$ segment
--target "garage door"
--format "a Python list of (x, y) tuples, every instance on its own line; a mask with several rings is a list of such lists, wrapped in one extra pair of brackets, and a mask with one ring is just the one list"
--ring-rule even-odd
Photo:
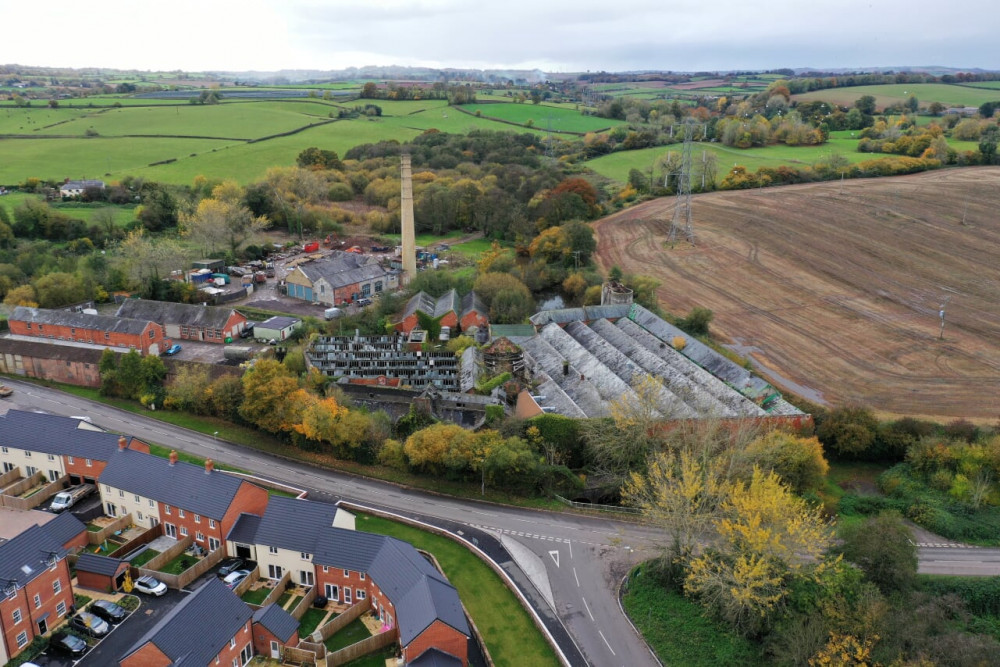
[(313, 299), (312, 293), (312, 289), (310, 288), (304, 288), (304, 296), (305, 300), (312, 301)]

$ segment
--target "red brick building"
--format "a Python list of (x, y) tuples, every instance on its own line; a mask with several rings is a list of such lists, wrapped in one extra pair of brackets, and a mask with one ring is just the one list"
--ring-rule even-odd
[(45, 634), (62, 621), (74, 602), (69, 566), (65, 558), (67, 551), (44, 528), (36, 525), (10, 540), (0, 545), (0, 663), (6, 663), (24, 650), (36, 636)]
[(440, 326), (449, 326), (453, 331), (457, 330), (461, 308), (461, 301), (456, 291), (452, 289), (436, 299), (423, 292), (419, 292), (409, 299), (403, 311), (400, 321), (395, 326), (396, 330), (408, 333), (419, 326), (418, 312), (434, 319), (439, 319)]
[(116, 313), (116, 317), (151, 321), (163, 326), (166, 336), (172, 339), (188, 340), (224, 344), (227, 338), (231, 340), (237, 339), (247, 322), (247, 318), (239, 312), (228, 308), (136, 299), (129, 299), (123, 302)]
[(48, 339), (50, 343), (67, 342), (83, 343), (113, 348), (136, 349), (144, 356), (151, 354), (157, 356), (169, 346), (162, 326), (151, 321), (130, 319), (57, 310), (50, 310), (18, 306), (9, 320), (11, 334)]
[(254, 655), (251, 609), (224, 584), (216, 579), (212, 579), (167, 613), (162, 620), (127, 650), (119, 659), (120, 667), (167, 667), (181, 662), (185, 665), (221, 665), (225, 667), (246, 665)]
[(84, 588), (101, 591), (120, 590), (129, 567), (128, 561), (118, 559), (90, 553), (82, 553), (76, 564), (77, 586)]
[(283, 646), (296, 646), (300, 639), (298, 631), (299, 621), (275, 603), (273, 603), (254, 612), (252, 619), (252, 630), (254, 647), (257, 654), (277, 659), (281, 658)]
[(489, 326), (488, 310), (475, 292), (470, 292), (461, 298), (461, 314), (459, 319), (459, 323), (462, 331), (468, 331), (471, 327), (483, 328)]

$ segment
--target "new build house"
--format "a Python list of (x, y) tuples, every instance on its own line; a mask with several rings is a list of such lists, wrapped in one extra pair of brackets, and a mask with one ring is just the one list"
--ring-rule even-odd
[(113, 517), (131, 513), (134, 524), (150, 528), (162, 523), (164, 535), (177, 539), (189, 536), (210, 552), (220, 547), (241, 513), (263, 513), (268, 501), (268, 492), (263, 488), (234, 476), (215, 470), (211, 460), (207, 461), (204, 467), (180, 461), (175, 451), (166, 459), (123, 448), (112, 456), (98, 481), (98, 485), (105, 513)]
[(149, 355), (157, 356), (170, 345), (162, 326), (150, 320), (134, 319), (58, 310), (51, 310), (18, 306), (8, 320), (11, 334), (49, 340), (50, 344), (60, 342), (86, 344), (126, 350), (135, 349), (144, 356)]
[(136, 299), (128, 299), (122, 303), (117, 312), (117, 317), (153, 321), (164, 327), (167, 337), (174, 339), (208, 342), (223, 344), (238, 337), (247, 323), (247, 318), (239, 312), (228, 308)]
[(67, 474), (71, 483), (94, 483), (102, 473), (108, 461), (120, 447), (148, 454), (150, 445), (134, 437), (118, 435), (106, 432), (90, 423), (80, 419), (11, 409), (0, 420), (0, 467), (4, 473), (19, 467), (23, 477), (29, 477), (40, 470), (51, 482)]
[(288, 571), (295, 582), (319, 588), (319, 593), (331, 600), (349, 604), (365, 601), (385, 627), (398, 629), (404, 660), (407, 664), (432, 648), (441, 651), (467, 665), (470, 630), (457, 593), (444, 576), (439, 572), (409, 544), (393, 538), (335, 527), (336, 505), (274, 496), (262, 516), (243, 515), (227, 537), (227, 551), (257, 560), (262, 576), (278, 580)]

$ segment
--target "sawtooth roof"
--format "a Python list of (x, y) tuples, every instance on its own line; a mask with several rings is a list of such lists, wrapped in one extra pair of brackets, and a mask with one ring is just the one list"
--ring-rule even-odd
[(128, 449), (115, 452), (110, 458), (98, 481), (103, 484), (147, 497), (212, 519), (221, 520), (231, 504), (242, 484), (250, 483), (217, 470), (207, 473), (204, 467), (180, 461), (170, 466), (170, 460)]
[(117, 317), (148, 320), (164, 324), (176, 324), (204, 328), (223, 329), (235, 311), (227, 308), (137, 299), (129, 299), (123, 302), (116, 313)]
[[(222, 582), (213, 578), (195, 592), (187, 596), (123, 655), (121, 660), (134, 653), (148, 643), (152, 643), (178, 667), (198, 666), (203, 667), (209, 664), (252, 617), (252, 610)], [(245, 641), (251, 641), (251, 636), (247, 633)]]
[(10, 317), (10, 321), (21, 321), (45, 325), (46, 324), (135, 335), (142, 334), (153, 322), (149, 320), (131, 319), (58, 310), (51, 310), (18, 306)]

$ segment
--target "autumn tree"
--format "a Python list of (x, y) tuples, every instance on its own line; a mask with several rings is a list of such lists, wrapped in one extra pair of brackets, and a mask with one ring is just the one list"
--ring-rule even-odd
[(257, 363), (243, 375), (242, 382), (244, 397), (238, 413), (249, 422), (270, 433), (279, 433), (290, 429), (295, 420), (290, 418), (295, 410), (291, 400), (298, 388), (298, 382), (282, 364), (272, 359), (265, 359)]
[(23, 285), (10, 289), (5, 296), (3, 303), (9, 306), (17, 306), (38, 307), (38, 299), (35, 288), (30, 285)]
[(265, 216), (255, 216), (243, 203), (244, 194), (242, 188), (233, 181), (227, 181), (214, 188), (212, 197), (201, 200), (193, 214), (182, 214), (180, 220), (183, 233), (197, 243), (202, 244), (210, 252), (214, 252), (217, 246), (224, 244), (233, 255), (245, 244), (269, 226), (270, 222)]
[(114, 253), (117, 265), (133, 280), (140, 281), (150, 277), (165, 278), (169, 276), (171, 271), (188, 265), (188, 253), (175, 238), (154, 238), (146, 235), (141, 228), (130, 232), (126, 238), (119, 243)]
[(38, 278), (34, 283), (39, 305), (43, 308), (54, 308), (70, 304), (78, 303), (87, 299), (91, 296), (88, 289), (89, 285), (84, 281), (78, 275), (64, 272), (53, 272)]
[(490, 309), (490, 320), (497, 323), (518, 323), (533, 312), (534, 302), (531, 293), (525, 284), (509, 273), (490, 272), (478, 276), (472, 288)]
[(780, 430), (774, 430), (753, 440), (741, 453), (750, 465), (756, 465), (765, 471), (770, 470), (776, 472), (784, 483), (790, 487), (793, 492), (801, 494), (818, 490), (822, 485), (829, 470), (829, 465), (823, 455), (822, 447), (816, 437), (802, 438)]
[(208, 368), (200, 365), (184, 365), (179, 368), (168, 386), (164, 403), (164, 408), (192, 412), (196, 414), (204, 414), (209, 410), (209, 405), (206, 399), (206, 391), (209, 387), (210, 381)]

